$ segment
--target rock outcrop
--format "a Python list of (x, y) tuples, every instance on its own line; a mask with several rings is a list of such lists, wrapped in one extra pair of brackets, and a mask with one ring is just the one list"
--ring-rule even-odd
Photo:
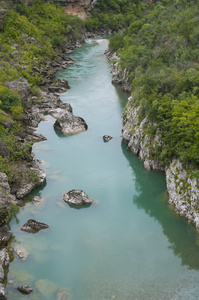
[(14, 178), (14, 182), (11, 189), (12, 194), (16, 195), (17, 200), (18, 199), (22, 199), (27, 195), (33, 190), (37, 187), (38, 187), (44, 184), (46, 178), (46, 174), (43, 170), (38, 167), (34, 161), (30, 162), (20, 162), (16, 164), (17, 168)]
[(126, 69), (124, 70), (123, 71), (119, 63), (119, 57), (115, 54), (117, 53), (110, 53), (109, 51), (105, 51), (105, 53), (108, 58), (111, 62), (111, 73), (113, 77), (112, 81), (113, 83), (117, 83), (121, 84), (124, 91), (130, 92), (132, 88), (131, 87), (129, 80), (129, 75)]
[(165, 166), (161, 164), (160, 159), (154, 155), (154, 150), (157, 146), (163, 147), (163, 144), (161, 140), (161, 136), (157, 133), (152, 137), (147, 134), (147, 128), (153, 125), (145, 117), (140, 123), (139, 117), (139, 113), (140, 107), (136, 107), (133, 101), (133, 97), (129, 97), (125, 110), (122, 116), (123, 120), (123, 127), (122, 136), (123, 140), (127, 143), (128, 147), (134, 154), (138, 155), (143, 162), (146, 169), (160, 170), (165, 171)]
[(69, 205), (76, 206), (83, 205), (87, 205), (87, 206), (92, 204), (93, 203), (93, 199), (84, 192), (85, 191), (79, 190), (71, 190), (63, 195), (63, 200), (69, 204)]
[(134, 105), (132, 97), (130, 97), (123, 114), (123, 128), (122, 137), (127, 144), (129, 149), (139, 156), (143, 162), (146, 169), (150, 170), (160, 170), (166, 172), (167, 189), (169, 196), (169, 202), (174, 204), (177, 213), (185, 217), (199, 229), (199, 183), (198, 179), (193, 177), (193, 167), (190, 166), (186, 167), (181, 164), (179, 160), (175, 160), (166, 166), (162, 164), (158, 156), (155, 155), (155, 150), (157, 146), (163, 148), (164, 145), (161, 139), (161, 135), (157, 132), (154, 136), (147, 134), (147, 128), (153, 125), (145, 117), (141, 122), (139, 119), (139, 112), (140, 108)]
[(193, 176), (193, 170), (190, 165), (187, 167), (183, 166), (181, 162), (175, 159), (166, 170), (167, 189), (169, 194), (169, 202), (174, 204), (176, 211), (182, 216), (186, 217), (190, 222), (194, 224), (197, 229), (199, 229), (199, 180)]
[[(199, 180), (193, 176), (194, 170), (193, 166), (184, 166), (179, 160), (175, 160), (167, 164), (167, 166), (162, 163), (156, 152), (157, 147), (160, 148), (164, 148), (164, 144), (161, 138), (160, 132), (157, 129), (155, 134), (149, 134), (150, 128), (155, 127), (156, 124), (151, 123), (147, 118), (140, 118), (140, 113), (141, 107), (135, 105), (133, 98), (130, 96), (122, 115), (123, 123), (122, 138), (127, 143), (128, 149), (137, 155), (143, 162), (146, 169), (151, 170), (158, 170), (165, 171), (166, 175), (167, 189), (169, 196), (169, 203), (171, 203), (175, 206), (176, 212), (185, 217), (199, 230)], [(112, 67), (113, 81), (122, 84), (123, 89), (127, 91), (131, 90), (128, 81), (128, 75), (125, 70), (122, 71), (119, 64), (119, 58), (114, 54), (107, 53), (108, 58), (111, 59)]]
[[(11, 203), (14, 203), (16, 199), (14, 195), (11, 194), (10, 185), (9, 187), (8, 179), (6, 174), (0, 172), (0, 226), (2, 226), (7, 223), (7, 218), (9, 214), (10, 210), (10, 207)], [(1, 247), (1, 242), (0, 245)]]
[(88, 127), (84, 119), (80, 117), (74, 116), (73, 114), (66, 110), (66, 111), (61, 112), (54, 125), (54, 128), (60, 131), (65, 135), (74, 134), (82, 132), (87, 130)]

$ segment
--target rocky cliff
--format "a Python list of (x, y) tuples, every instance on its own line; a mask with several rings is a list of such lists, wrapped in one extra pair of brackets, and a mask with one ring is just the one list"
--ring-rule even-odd
[[(155, 134), (156, 135), (149, 133), (153, 125), (147, 118), (141, 118), (139, 114), (141, 107), (136, 106), (132, 97), (129, 97), (127, 104), (122, 115), (123, 123), (122, 137), (131, 151), (140, 157), (143, 162), (146, 169), (151, 170), (156, 170), (165, 171), (167, 185), (167, 189), (169, 196), (169, 202), (175, 206), (176, 212), (185, 217), (199, 230), (199, 180), (193, 176), (194, 170), (193, 166), (188, 165), (184, 165), (178, 160), (174, 160), (167, 165), (164, 165), (156, 153), (157, 146), (162, 148), (164, 145), (160, 134), (157, 130)], [(128, 81), (128, 75), (125, 70), (122, 71), (118, 63), (118, 59), (115, 54), (113, 55), (107, 54), (113, 63), (111, 68), (113, 76), (113, 81), (122, 84), (124, 90), (131, 91), (131, 87)]]

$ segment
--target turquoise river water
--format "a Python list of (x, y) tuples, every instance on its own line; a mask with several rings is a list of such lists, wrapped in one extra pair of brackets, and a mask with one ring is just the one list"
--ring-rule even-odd
[[(47, 116), (48, 121), (40, 123), (37, 132), (46, 136), (48, 140), (34, 144), (33, 150), (37, 158), (45, 161), (39, 166), (47, 172), (46, 184), (27, 197), (28, 202), (11, 220), (10, 225), (14, 235), (13, 246), (20, 245), (26, 248), (29, 254), (25, 261), (15, 257), (9, 268), (7, 291), (9, 300), (21, 299), (58, 300), (70, 299), (75, 300), (154, 300), (158, 299), (188, 300), (199, 299), (199, 236), (194, 227), (188, 224), (186, 220), (176, 215), (172, 207), (168, 206), (168, 197), (166, 190), (165, 174), (160, 172), (150, 172), (144, 169), (143, 164), (135, 155), (128, 151), (121, 139), (121, 115), (129, 95), (111, 83), (110, 65), (104, 53), (108, 46), (108, 39), (86, 40), (82, 48), (76, 50), (71, 56), (77, 63), (58, 73), (56, 77), (68, 79), (71, 89), (61, 95), (62, 100), (72, 105), (74, 114), (85, 119), (88, 125), (88, 131), (76, 135), (64, 136), (54, 130), (53, 125), (55, 121), (52, 117)], [(62, 199), (62, 195), (72, 189), (82, 189), (96, 201), (89, 207), (78, 209), (69, 207)], [(50, 228), (34, 234), (21, 231), (21, 226), (30, 218), (49, 224)], [(22, 284), (29, 284), (35, 291), (25, 297), (15, 288)], [(42, 205), (36, 206), (30, 201), (35, 194), (46, 199)], [(105, 143), (102, 138), (105, 133), (114, 137), (110, 142)]]

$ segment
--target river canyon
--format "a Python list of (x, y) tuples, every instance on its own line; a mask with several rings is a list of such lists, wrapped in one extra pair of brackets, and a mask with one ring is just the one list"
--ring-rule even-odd
[[(75, 65), (57, 73), (57, 78), (67, 79), (71, 87), (67, 92), (60, 95), (61, 100), (71, 104), (74, 114), (83, 118), (89, 126), (87, 131), (76, 135), (64, 136), (53, 128), (54, 118), (47, 115), (45, 122), (41, 122), (37, 132), (47, 137), (47, 141), (35, 143), (33, 149), (39, 166), (47, 172), (46, 184), (26, 197), (27, 202), (9, 223), (14, 236), (13, 247), (20, 245), (27, 249), (28, 255), (26, 260), (15, 257), (9, 268), (7, 291), (8, 300), (25, 299), (15, 287), (21, 284), (27, 284), (33, 288), (33, 293), (26, 295), (27, 299), (51, 300), (60, 299), (65, 292), (65, 299), (78, 300), (108, 300), (178, 299), (198, 299), (199, 257), (199, 237), (196, 229), (183, 218), (175, 214), (173, 207), (169, 206), (164, 172), (147, 171), (140, 160), (128, 150), (121, 137), (121, 116), (129, 94), (122, 91), (120, 86), (111, 83), (110, 64), (103, 52), (109, 47), (107, 39), (88, 39), (82, 48), (76, 49), (70, 57), (76, 61)], [(91, 206), (78, 209), (71, 207), (62, 200), (63, 194), (73, 189), (82, 189), (95, 201)], [(34, 234), (21, 231), (21, 227), (30, 218), (49, 224), (50, 228)], [(41, 196), (45, 200), (38, 205), (30, 201), (35, 196)], [(114, 138), (108, 142), (104, 142), (103, 137), (106, 133)]]

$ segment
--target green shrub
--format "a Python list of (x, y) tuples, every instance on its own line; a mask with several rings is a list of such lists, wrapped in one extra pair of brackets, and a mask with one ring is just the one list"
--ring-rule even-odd
[(0, 102), (1, 100), (0, 107), (1, 109), (7, 112), (11, 112), (11, 110), (13, 106), (18, 107), (16, 106), (21, 106), (20, 99), (19, 95), (13, 92), (12, 91), (5, 87), (0, 87)]

